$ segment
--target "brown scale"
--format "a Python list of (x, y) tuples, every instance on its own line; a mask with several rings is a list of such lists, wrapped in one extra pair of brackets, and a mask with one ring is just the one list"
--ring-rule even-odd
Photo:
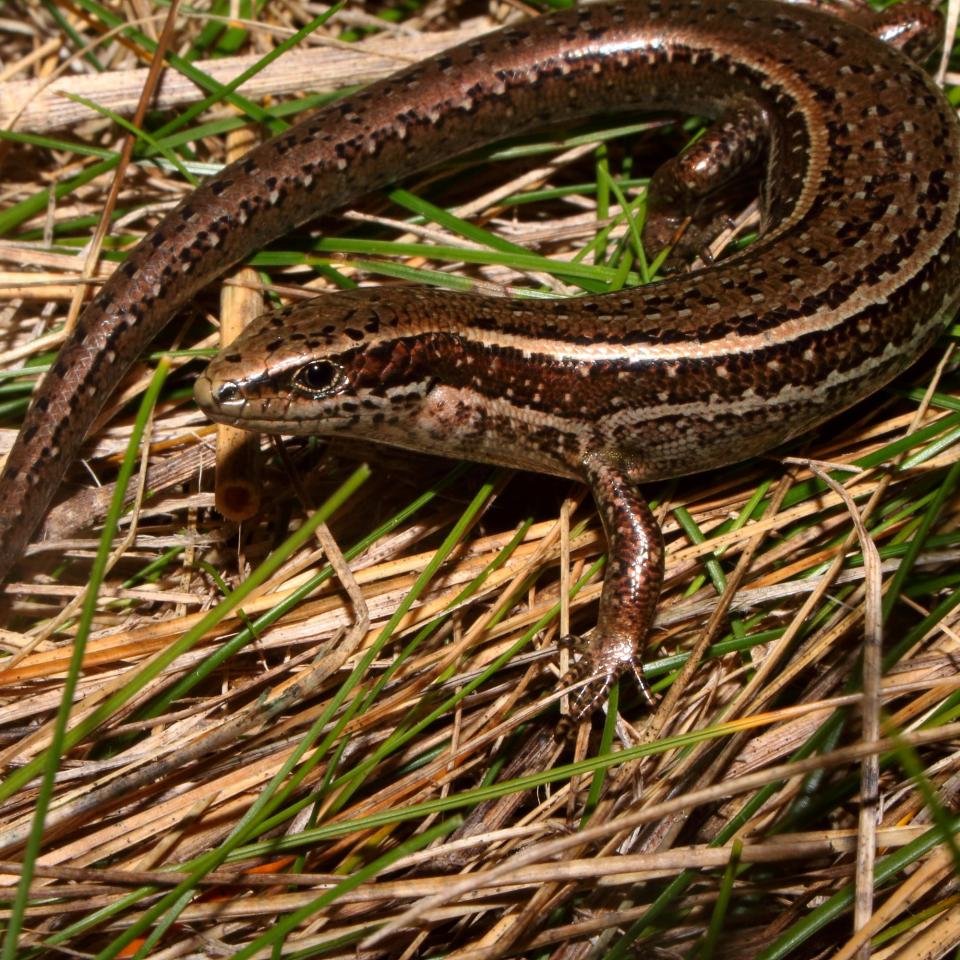
[[(646, 236), (654, 250), (688, 216), (694, 227), (673, 254), (682, 263), (717, 231), (717, 205), (760, 169), (763, 237), (746, 252), (705, 270), (679, 274), (649, 288), (559, 303), (518, 303), (412, 288), (344, 293), (283, 311), (243, 338), (197, 382), (197, 399), (214, 418), (281, 433), (349, 433), (403, 446), (581, 478), (591, 486), (611, 546), (596, 638), (581, 668), (590, 681), (577, 696), (573, 720), (589, 711), (620, 672), (634, 668), (653, 617), (662, 574), (661, 535), (633, 481), (707, 469), (771, 447), (878, 388), (927, 346), (952, 308), (957, 282), (957, 230), (960, 190), (954, 178), (960, 136), (952, 109), (921, 70), (897, 51), (821, 11), (758, 0), (633, 1), (568, 10), (492, 34), (417, 65), (325, 109), (226, 169), (185, 200), (133, 251), (84, 314), (36, 398), (0, 481), (0, 578), (13, 566), (113, 383), (178, 308), (221, 271), (289, 228), (386, 184), (501, 137), (603, 111), (666, 107), (717, 118), (714, 131), (654, 177)], [(927, 8), (909, 7), (915, 22), (903, 30), (904, 4), (889, 19), (849, 5), (842, 16), (919, 51), (939, 23)], [(910, 170), (896, 170), (910, 153)]]

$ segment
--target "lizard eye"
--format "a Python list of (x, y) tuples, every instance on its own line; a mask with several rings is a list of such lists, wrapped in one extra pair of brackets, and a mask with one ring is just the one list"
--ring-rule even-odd
[(294, 387), (317, 398), (321, 398), (332, 394), (341, 386), (345, 379), (343, 368), (339, 365), (329, 360), (313, 360), (302, 367), (294, 374), (292, 382)]

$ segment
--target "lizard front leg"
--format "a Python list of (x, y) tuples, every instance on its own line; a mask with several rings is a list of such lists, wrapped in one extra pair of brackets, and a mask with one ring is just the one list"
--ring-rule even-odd
[(594, 455), (584, 461), (585, 477), (590, 486), (601, 517), (608, 544), (608, 560), (601, 597), (596, 637), (566, 679), (570, 682), (587, 680), (573, 698), (565, 727), (569, 729), (599, 705), (612, 683), (628, 670), (635, 674), (646, 697), (650, 697), (642, 677), (641, 658), (644, 643), (652, 625), (664, 574), (664, 550), (661, 530), (649, 507), (614, 455)]

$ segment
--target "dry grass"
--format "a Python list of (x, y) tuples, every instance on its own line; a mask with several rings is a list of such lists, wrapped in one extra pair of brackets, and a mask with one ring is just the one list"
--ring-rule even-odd
[[(264, 453), (259, 513), (251, 521), (227, 523), (212, 510), (213, 431), (194, 407), (187, 388), (198, 367), (193, 351), (214, 345), (218, 306), (214, 290), (174, 325), (170, 373), (151, 423), (142, 495), (121, 523), (121, 547), (102, 583), (90, 582), (98, 526), (106, 513), (136, 416), (131, 402), (154, 378), (152, 361), (131, 373), (103, 416), (48, 525), (0, 599), (0, 914), (22, 919), (19, 952), (8, 942), (4, 956), (607, 956), (850, 957), (871, 937), (877, 957), (942, 957), (960, 944), (959, 393), (949, 336), (902, 383), (771, 459), (653, 489), (668, 543), (667, 581), (646, 669), (661, 700), (652, 712), (627, 682), (551, 771), (488, 786), (532, 734), (555, 721), (559, 622), (587, 632), (594, 623), (604, 543), (589, 497), (582, 488), (487, 468), (467, 468), (357, 443), (293, 443), (283, 459)], [(69, 134), (42, 125), (52, 109), (25, 102), (19, 122), (2, 106), (5, 85), (30, 81), (32, 98), (79, 47), (66, 25), (90, 42), (110, 27), (100, 15), (66, 3), (3, 8), (0, 107), (19, 133), (45, 133), (43, 142), (8, 137), (1, 147), (0, 358), (5, 369), (47, 362), (78, 295), (115, 265), (105, 257), (85, 269), (77, 252), (92, 234), (113, 177), (123, 131), (70, 105), (76, 127)], [(633, 201), (631, 154), (661, 142), (657, 130), (606, 145), (568, 143), (474, 168), (468, 196), (451, 179), (407, 186), (494, 234), (564, 262), (610, 224), (600, 251), (615, 271), (630, 247), (616, 196), (606, 196), (608, 169)], [(465, 260), (429, 261), (402, 249), (394, 261), (339, 253), (335, 236), (313, 252), (319, 275), (298, 249), (282, 242), (257, 259), (271, 299), (334, 288), (337, 276), (368, 283), (453, 272), (477, 287), (573, 290), (562, 275), (470, 261), (470, 248), (490, 248), (442, 222), (409, 222), (406, 194), (372, 198), (352, 220), (354, 237), (388, 236), (463, 247)], [(134, 161), (119, 185), (113, 237), (139, 235), (189, 187), (172, 168)], [(417, 31), (478, 30), (492, 22), (486, 15), (462, 25), (440, 0), (365, 43), (414, 59), (426, 49)], [(124, 111), (143, 79), (144, 43), (102, 41), (90, 50)], [(263, 23), (218, 39), (229, 58), (266, 51), (302, 23), (307, 4), (271, 5)], [(318, 70), (371, 23), (370, 13), (351, 7), (309, 41)], [(234, 108), (214, 107), (182, 156), (199, 164), (222, 162)], [(506, 791), (522, 801), (495, 832), (450, 841), (460, 816)], [(12, 441), (32, 378), (1, 379), (0, 450)], [(347, 556), (355, 588), (326, 568), (322, 518)], [(77, 682), (62, 756), (50, 752), (64, 682)], [(203, 40), (205, 19), (177, 18), (171, 48), (183, 54)], [(146, 0), (121, 6), (157, 38), (167, 10)], [(43, 769), (58, 770), (53, 798), (41, 831), (33, 816)], [(83, 57), (72, 56), (61, 81), (79, 92), (97, 72)], [(99, 163), (111, 168), (49, 203), (45, 192)], [(196, 88), (171, 81), (164, 109), (183, 109)], [(91, 588), (100, 593), (88, 632), (80, 609)], [(24, 860), (33, 865), (29, 889), (15, 899)], [(365, 56), (351, 60), (351, 80), (366, 79)], [(327, 504), (303, 527), (307, 504)], [(282, 556), (264, 560), (296, 528)], [(462, 877), (438, 868), (464, 862)]]

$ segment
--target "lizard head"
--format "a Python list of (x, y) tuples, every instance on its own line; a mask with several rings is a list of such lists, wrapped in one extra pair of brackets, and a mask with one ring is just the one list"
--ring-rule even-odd
[(404, 308), (402, 324), (396, 309), (381, 302), (381, 291), (374, 289), (346, 292), (310, 300), (257, 318), (234, 342), (213, 359), (195, 384), (195, 399), (210, 419), (245, 429), (277, 434), (328, 435), (346, 431), (353, 436), (368, 436), (405, 446), (405, 432), (415, 428), (418, 414), (436, 382), (437, 369), (443, 366), (441, 346), (451, 336), (430, 329), (429, 317), (419, 317), (416, 296)]

